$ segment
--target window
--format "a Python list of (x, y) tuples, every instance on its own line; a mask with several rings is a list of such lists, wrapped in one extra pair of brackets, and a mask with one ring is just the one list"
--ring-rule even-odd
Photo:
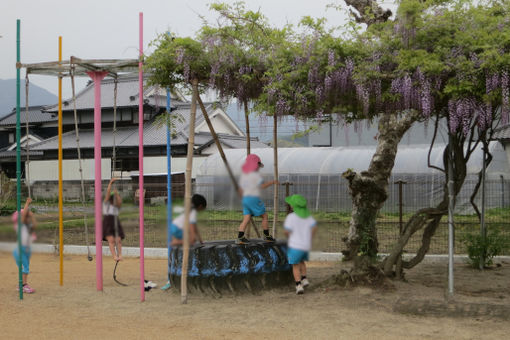
[(14, 133), (9, 133), (9, 143), (14, 143)]

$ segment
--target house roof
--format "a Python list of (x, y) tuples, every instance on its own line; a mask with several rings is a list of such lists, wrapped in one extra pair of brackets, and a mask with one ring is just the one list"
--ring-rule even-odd
[[(28, 113), (29, 123), (33, 124), (34, 123), (40, 123), (56, 121), (58, 120), (58, 117), (48, 112), (43, 111), (45, 108), (45, 106), (29, 106), (29, 111)], [(0, 126), (12, 126), (16, 125), (16, 109), (14, 108), (11, 113), (6, 116), (0, 120)], [(20, 110), (20, 117), (21, 123), (23, 126), (26, 122), (26, 111), (24, 106)]]
[[(16, 150), (9, 151), (7, 150), (3, 150), (5, 151), (0, 151), (0, 158), (15, 158), (16, 156)], [(40, 151), (36, 151), (30, 150), (30, 156), (42, 156), (44, 152)], [(20, 154), (22, 158), (26, 157), (26, 153), (27, 154), (25, 150), (21, 150)]]
[[(166, 126), (158, 126), (152, 122), (144, 123), (144, 146), (166, 146)], [(138, 127), (130, 127), (128, 128), (119, 128), (116, 133), (115, 138), (115, 143), (118, 148), (129, 147), (136, 147), (139, 145), (138, 140)], [(223, 144), (231, 148), (245, 148), (246, 144), (244, 137), (221, 134), (218, 136)], [(85, 149), (94, 148), (94, 130), (79, 130), (80, 148)], [(54, 150), (58, 150), (58, 137), (53, 137), (36, 144), (31, 145), (30, 149), (35, 151)], [(63, 134), (62, 139), (63, 149), (77, 149), (75, 130)], [(199, 132), (195, 136), (195, 143), (197, 147), (207, 146), (215, 143), (210, 133)], [(111, 129), (103, 129), (101, 141), (102, 148), (108, 148), (113, 146), (113, 133)], [(187, 145), (188, 141), (187, 135), (181, 131), (174, 136), (171, 141), (172, 145)], [(260, 142), (255, 138), (253, 138), (251, 144), (255, 148), (262, 148), (269, 147), (265, 144)]]
[[(128, 75), (126, 76), (119, 76), (117, 82), (117, 107), (129, 107), (138, 105), (139, 91), (139, 85), (138, 76)], [(76, 106), (77, 110), (92, 110), (94, 107), (94, 86), (93, 82), (89, 82), (86, 87), (76, 94)], [(153, 86), (146, 87), (146, 81), (144, 78), (144, 100), (145, 104), (164, 107), (166, 104), (166, 94), (164, 89), (159, 89)], [(115, 81), (111, 78), (106, 78), (102, 81), (101, 92), (101, 108), (113, 108), (114, 104), (114, 95)], [(71, 111), (75, 109), (71, 97), (63, 101), (63, 111)], [(175, 101), (185, 102), (186, 100), (177, 90), (171, 93), (171, 99)], [(53, 105), (45, 109), (49, 112), (57, 112), (59, 106)]]
[(493, 139), (498, 140), (510, 140), (510, 124), (505, 125), (495, 130), (493, 137)]

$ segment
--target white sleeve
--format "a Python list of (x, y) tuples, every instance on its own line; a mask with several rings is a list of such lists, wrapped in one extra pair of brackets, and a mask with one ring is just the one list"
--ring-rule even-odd
[(285, 230), (290, 231), (288, 232), (292, 231), (291, 220), (291, 215), (288, 215), (285, 220), (283, 225)]
[(313, 228), (317, 226), (317, 222), (316, 221), (312, 216), (310, 222), (310, 227)]
[(191, 224), (196, 224), (197, 222), (197, 214), (196, 210), (193, 209), (190, 213), (190, 217), (189, 222)]

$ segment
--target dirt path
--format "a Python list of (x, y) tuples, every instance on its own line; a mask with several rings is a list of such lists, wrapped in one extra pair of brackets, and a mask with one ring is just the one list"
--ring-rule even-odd
[[(148, 292), (145, 303), (139, 303), (138, 270), (138, 259), (126, 259), (120, 266), (118, 276), (130, 286), (119, 287), (110, 279), (114, 261), (105, 258), (104, 293), (95, 292), (95, 265), (84, 257), (65, 256), (65, 286), (58, 287), (58, 258), (51, 255), (34, 255), (32, 259), (30, 283), (37, 290), (36, 294), (26, 296), (21, 303), (16, 294), (17, 268), (10, 254), (0, 252), (0, 331), (3, 339), (126, 339), (391, 339), (505, 339), (510, 331), (509, 322), (484, 318), (446, 318), (407, 316), (392, 312), (394, 302), (400, 297), (414, 295), (417, 291), (422, 298), (440, 298), (444, 291), (444, 268), (440, 266), (422, 266), (408, 275), (409, 283), (399, 283), (396, 291), (375, 291), (370, 288), (321, 290), (310, 291), (299, 297), (291, 291), (268, 292), (261, 295), (230, 296), (217, 299), (201, 296), (190, 296), (188, 305), (181, 305), (179, 295), (174, 292), (163, 292), (158, 289)], [(464, 299), (499, 301), (508, 304), (510, 300), (508, 283), (510, 272), (507, 266), (481, 274), (464, 268), (458, 271), (458, 285)], [(310, 263), (309, 276), (314, 283), (339, 270), (339, 264), (322, 263)], [(166, 260), (146, 260), (146, 277), (164, 285)]]

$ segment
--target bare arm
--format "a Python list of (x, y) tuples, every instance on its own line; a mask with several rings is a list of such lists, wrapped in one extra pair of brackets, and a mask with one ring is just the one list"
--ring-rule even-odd
[(202, 245), (204, 243), (200, 234), (198, 228), (196, 224), (193, 224), (191, 225), (194, 230), (198, 240)]
[(278, 181), (274, 180), (275, 181), (269, 181), (261, 184), (261, 188), (264, 189), (268, 187), (273, 185), (278, 184)]
[(317, 231), (317, 226), (314, 226), (312, 229), (312, 238), (314, 238)]
[(110, 193), (111, 193), (111, 189), (113, 184), (116, 180), (116, 178), (112, 178), (110, 181), (106, 190), (104, 201), (105, 203), (108, 202), (111, 196)]
[(114, 206), (118, 207), (116, 208), (121, 208), (122, 204), (122, 199), (120, 195), (116, 189), (114, 191), (115, 198), (114, 196)]
[(22, 223), (26, 223), (27, 222), (27, 218), (29, 215), (30, 203), (31, 205), (32, 199), (30, 198), (31, 197), (27, 198), (25, 205), (23, 209), (23, 211), (21, 215), (21, 219)]

